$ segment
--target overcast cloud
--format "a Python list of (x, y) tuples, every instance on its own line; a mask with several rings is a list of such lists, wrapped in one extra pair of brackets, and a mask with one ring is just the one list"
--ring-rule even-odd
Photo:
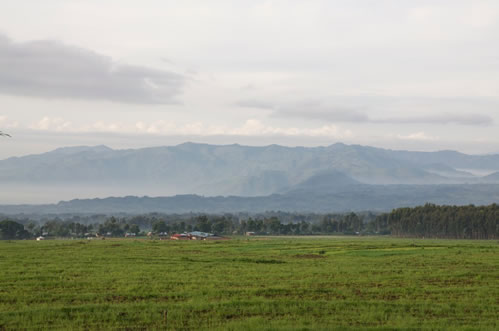
[(149, 104), (174, 102), (174, 97), (180, 94), (184, 79), (180, 74), (139, 66), (135, 66), (118, 63), (110, 58), (92, 51), (49, 40), (41, 40), (23, 43), (16, 43), (4, 36), (0, 35), (0, 93), (24, 96), (30, 96), (56, 98), (75, 98), (105, 100), (128, 103), (144, 103)]
[(0, 130), (12, 134), (12, 138), (0, 140), (0, 158), (29, 153), (37, 153), (66, 145), (106, 144), (115, 147), (159, 145), (194, 140), (199, 142), (304, 145), (326, 145), (339, 142), (403, 149), (424, 150), (453, 149), (473, 153), (499, 153), (499, 1), (495, 0), (308, 0), (200, 1), (136, 0), (73, 0), (57, 1), (1, 0), (0, 5)]

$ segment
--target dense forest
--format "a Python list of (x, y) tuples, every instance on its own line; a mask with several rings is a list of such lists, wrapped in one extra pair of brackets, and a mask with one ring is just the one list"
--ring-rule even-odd
[(391, 213), (377, 214), (371, 212), (338, 214), (309, 214), (274, 212), (250, 215), (246, 213), (217, 215), (193, 214), (176, 214), (172, 215), (155, 213), (140, 215), (116, 215), (112, 216), (100, 215), (69, 215), (65, 217), (48, 217), (36, 219), (24, 216), (11, 219), (0, 217), (0, 239), (24, 239), (39, 236), (83, 238), (98, 235), (120, 237), (128, 233), (145, 236), (148, 232), (169, 234), (196, 231), (214, 233), (220, 235), (242, 235), (250, 231), (260, 235), (309, 235), (332, 234), (357, 235), (390, 235), (407, 237), (474, 239), (499, 239), (499, 206), (495, 204), (488, 206), (440, 206), (428, 204), (421, 207), (395, 209)]

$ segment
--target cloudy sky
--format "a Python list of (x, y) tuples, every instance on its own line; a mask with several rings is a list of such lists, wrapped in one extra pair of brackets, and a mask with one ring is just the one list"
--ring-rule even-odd
[(422, 150), (454, 149), (471, 153), (499, 153), (499, 2), (495, 0), (416, 0), (337, 1), (329, 0), (244, 1), (90, 0), (2, 0), (0, 4), (0, 130), (11, 134), (12, 138), (1, 138), (0, 158), (42, 152), (61, 146), (105, 144), (117, 148), (169, 145), (189, 141), (213, 143), (272, 144), (316, 146), (342, 142), (401, 149)]

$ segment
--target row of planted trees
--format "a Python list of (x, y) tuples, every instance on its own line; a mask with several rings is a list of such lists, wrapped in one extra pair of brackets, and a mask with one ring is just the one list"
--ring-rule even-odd
[(499, 238), (499, 206), (495, 204), (488, 206), (440, 206), (432, 204), (427, 204), (423, 206), (412, 208), (401, 208), (393, 210), (391, 213), (382, 215), (376, 218), (373, 225), (374, 228), (389, 228), (392, 235), (404, 237), (445, 238), (466, 239), (495, 239)]

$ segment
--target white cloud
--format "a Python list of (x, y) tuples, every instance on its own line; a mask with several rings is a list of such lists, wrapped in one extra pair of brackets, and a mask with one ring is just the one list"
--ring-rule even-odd
[(425, 141), (435, 141), (440, 140), (440, 137), (436, 136), (432, 136), (428, 135), (424, 132), (417, 132), (407, 135), (397, 135), (398, 140), (399, 139), (406, 140)]
[(231, 135), (244, 135), (248, 136), (271, 135), (296, 136), (309, 136), (314, 137), (321, 136), (339, 138), (349, 138), (353, 136), (352, 132), (348, 130), (343, 130), (334, 125), (327, 125), (316, 128), (306, 128), (284, 127), (276, 127), (265, 125), (261, 121), (253, 119), (248, 119), (243, 126), (227, 131)]
[(253, 119), (246, 120), (244, 124), (238, 127), (216, 126), (207, 125), (199, 121), (183, 124), (177, 124), (170, 121), (161, 120), (148, 123), (144, 121), (139, 121), (131, 124), (119, 122), (107, 122), (99, 121), (90, 125), (82, 126), (75, 126), (70, 122), (60, 118), (43, 117), (41, 120), (31, 124), (28, 128), (32, 130), (74, 133), (89, 133), (94, 132), (116, 134), (135, 134), (150, 135), (171, 136), (175, 135), (184, 136), (297, 136), (346, 138), (350, 138), (354, 136), (353, 132), (349, 130), (343, 129), (335, 125), (325, 125), (320, 127), (308, 128), (284, 127), (278, 127), (265, 124), (259, 120)]
[(86, 128), (84, 127), (79, 129), (79, 131), (85, 131), (90, 132), (94, 130), (98, 132), (118, 133), (122, 132), (126, 132), (127, 128), (121, 124), (119, 123), (105, 123), (101, 121), (94, 123), (90, 128)]
[(34, 130), (45, 131), (70, 132), (75, 130), (70, 122), (65, 120), (61, 118), (52, 118), (45, 116), (40, 120), (30, 125), (29, 128)]

